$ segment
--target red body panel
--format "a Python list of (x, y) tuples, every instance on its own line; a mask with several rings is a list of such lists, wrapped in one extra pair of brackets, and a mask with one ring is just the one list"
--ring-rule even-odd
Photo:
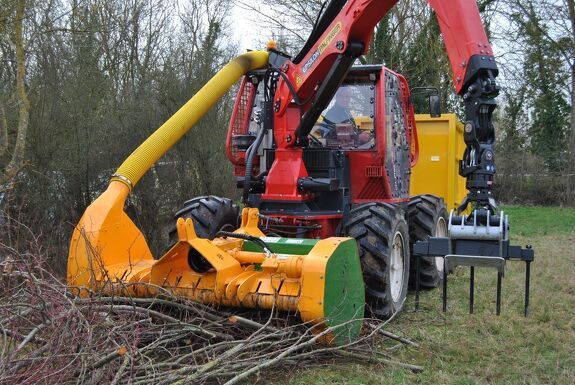
[(391, 197), (389, 183), (387, 179), (383, 164), (385, 159), (375, 151), (371, 152), (363, 151), (350, 153), (348, 157), (350, 162), (350, 169), (353, 170), (350, 175), (351, 179), (351, 187), (352, 202), (355, 203), (388, 199)]
[(301, 201), (310, 199), (312, 195), (306, 194), (300, 194), (298, 191), (297, 178), (307, 177), (308, 175), (303, 161), (301, 148), (294, 148), (290, 149), (277, 149), (275, 155), (275, 160), (267, 178), (266, 185), (274, 185), (275, 194), (270, 196), (267, 193), (262, 195), (262, 200), (297, 201)]
[(467, 69), (467, 65), (471, 57), (475, 55), (485, 55), (485, 60), (489, 60), (488, 56), (493, 56), (493, 51), (486, 34), (480, 16), (476, 0), (427, 0), (436, 13), (440, 26), (453, 73), (453, 82), (458, 93), (461, 92)]

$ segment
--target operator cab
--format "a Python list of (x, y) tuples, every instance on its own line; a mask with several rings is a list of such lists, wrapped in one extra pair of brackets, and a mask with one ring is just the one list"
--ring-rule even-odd
[[(378, 201), (383, 202), (401, 202), (409, 200), (409, 179), (411, 167), (415, 160), (417, 151), (417, 143), (413, 110), (409, 100), (409, 90), (406, 80), (400, 75), (380, 65), (353, 66), (335, 94), (322, 112), (310, 131), (307, 142), (301, 149), (301, 157), (308, 176), (294, 183), (306, 199), (289, 201), (281, 198), (270, 199), (266, 193), (269, 173), (276, 161), (276, 138), (273, 127), (266, 129), (264, 93), (269, 91), (264, 85), (265, 71), (255, 71), (246, 75), (239, 89), (230, 123), (226, 148), (229, 159), (234, 164), (238, 187), (243, 189), (247, 179), (249, 183), (248, 205), (258, 207), (263, 215), (290, 215), (295, 217), (328, 216), (337, 222), (353, 204)], [(246, 176), (247, 154), (252, 150), (257, 152), (252, 158), (251, 175)], [(324, 231), (330, 231), (330, 225), (323, 224)], [(294, 129), (301, 122), (294, 118)]]
[(322, 147), (346, 150), (367, 150), (375, 147), (375, 129), (374, 125), (375, 109), (375, 83), (360, 79), (351, 79), (342, 84), (314, 126), (310, 134), (310, 146), (315, 147)]
[[(351, 76), (342, 84), (315, 124), (309, 136), (309, 147), (316, 148), (320, 147), (344, 150), (367, 150), (375, 147), (375, 127), (374, 123), (376, 111), (376, 87), (375, 76), (372, 76), (373, 80), (365, 76), (355, 77)], [(258, 83), (245, 86), (246, 91), (242, 98), (243, 106), (250, 107), (244, 101), (253, 98), (245, 136), (241, 134), (232, 135), (231, 139), (240, 142), (244, 141), (244, 146), (253, 143), (259, 130), (263, 111), (263, 92), (261, 88), (261, 70), (251, 74), (251, 81)], [(352, 73), (358, 73), (362, 66), (353, 68)], [(246, 115), (243, 111), (238, 111), (239, 118)], [(232, 123), (239, 126), (233, 118)]]

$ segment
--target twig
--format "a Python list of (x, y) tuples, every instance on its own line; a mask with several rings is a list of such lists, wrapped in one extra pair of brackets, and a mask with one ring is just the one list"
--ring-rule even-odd
[(280, 330), (274, 327), (270, 326), (265, 326), (259, 323), (249, 319), (235, 315), (228, 317), (228, 321), (233, 324), (239, 324), (241, 325), (259, 329), (263, 329), (268, 330), (274, 332), (280, 332)]
[(122, 363), (119, 369), (116, 373), (113, 380), (110, 384), (111, 385), (117, 385), (121, 378), (130, 360), (130, 355), (126, 354)]
[(100, 305), (92, 306), (91, 309), (96, 310), (121, 311), (126, 312), (141, 313), (146, 314), (150, 316), (164, 321), (181, 325), (184, 325), (191, 330), (201, 333), (211, 338), (230, 339), (230, 336), (228, 335), (213, 332), (200, 327), (182, 322), (172, 317), (162, 313), (146, 308), (142, 308), (137, 306), (121, 305), (109, 304), (111, 305)]
[[(25, 341), (28, 336), (23, 335), (15, 331), (13, 331), (9, 329), (4, 329), (3, 327), (3, 333), (17, 340), (24, 341)], [(33, 342), (31, 343), (36, 343), (45, 344), (47, 341), (35, 335), (33, 335), (31, 340), (30, 340), (26, 343)]]
[(410, 370), (414, 373), (418, 373), (423, 372), (424, 368), (420, 366), (405, 363), (401, 362), (373, 356), (364, 355), (343, 350), (339, 350), (335, 353), (347, 357), (357, 358), (364, 361), (375, 361), (394, 366), (398, 366)]
[(312, 338), (307, 341), (295, 344), (280, 354), (275, 358), (267, 361), (263, 363), (257, 365), (237, 375), (227, 382), (226, 381), (225, 385), (230, 385), (234, 384), (243, 379), (255, 373), (264, 368), (269, 367), (278, 363), (281, 359), (298, 350), (302, 349), (315, 343), (319, 339), (324, 337), (328, 334), (332, 333), (336, 328), (341, 327), (347, 323), (343, 323), (335, 327), (329, 328), (322, 332), (316, 335)]
[[(402, 343), (408, 345), (418, 348), (421, 346), (415, 342), (408, 339), (407, 338), (396, 335), (388, 331), (382, 329), (378, 329), (378, 333)], [(370, 324), (369, 325), (372, 329), (376, 329), (376, 325)]]
[(124, 356), (127, 351), (126, 347), (120, 347), (120, 348), (108, 354), (93, 364), (90, 368), (92, 370), (97, 369), (118, 358)]
[(16, 352), (21, 350), (22, 349), (31, 341), (35, 338), (35, 336), (40, 330), (49, 325), (49, 323), (42, 323), (33, 329), (16, 348)]

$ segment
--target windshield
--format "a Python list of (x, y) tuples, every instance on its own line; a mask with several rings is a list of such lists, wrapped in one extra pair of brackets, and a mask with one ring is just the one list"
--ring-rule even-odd
[(314, 126), (310, 134), (312, 141), (325, 147), (347, 149), (369, 149), (374, 147), (375, 143), (374, 117), (375, 113), (375, 87), (373, 83), (361, 81), (343, 83)]

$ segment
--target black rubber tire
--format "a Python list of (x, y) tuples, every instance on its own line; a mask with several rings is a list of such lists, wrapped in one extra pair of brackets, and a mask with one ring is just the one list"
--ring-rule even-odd
[[(371, 316), (383, 319), (389, 318), (402, 309), (407, 294), (409, 271), (409, 232), (403, 209), (400, 207), (385, 203), (369, 203), (355, 206), (350, 212), (349, 218), (344, 225), (344, 231), (347, 236), (355, 238), (358, 244), (359, 251), (366, 291), (366, 316)], [(397, 232), (401, 235), (400, 240), (403, 252), (403, 270), (401, 288), (396, 300), (393, 299), (391, 292), (391, 254), (393, 246), (393, 241)]]
[[(428, 194), (411, 197), (408, 205), (407, 214), (410, 238), (410, 255), (412, 255), (414, 242), (427, 240), (429, 237), (437, 235), (438, 224), (441, 220), (447, 231), (448, 215), (446, 207), (442, 198)], [(420, 259), (420, 288), (425, 289), (431, 289), (440, 286), (443, 279), (443, 272), (437, 269), (435, 257), (425, 257)], [(416, 284), (416, 265), (415, 258), (411, 258), (410, 279), (409, 277), (410, 288), (415, 288)]]
[[(233, 231), (238, 228), (239, 218), (239, 207), (230, 199), (210, 195), (198, 197), (189, 200), (184, 203), (184, 207), (175, 214), (174, 218), (174, 222), (179, 218), (191, 218), (194, 224), (194, 228), (198, 237), (202, 238), (213, 239), (219, 231)], [(205, 272), (211, 268), (209, 262), (199, 255), (194, 256), (190, 253), (190, 264), (193, 269), (199, 272)], [(175, 225), (170, 229), (169, 234), (170, 244), (174, 244), (177, 240), (177, 232)]]

